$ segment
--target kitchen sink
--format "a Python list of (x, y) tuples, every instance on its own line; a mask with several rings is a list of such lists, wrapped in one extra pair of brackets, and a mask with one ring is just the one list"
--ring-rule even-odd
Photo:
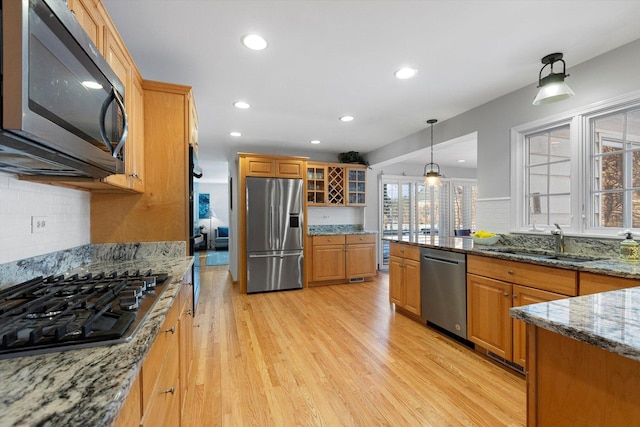
[(597, 257), (585, 255), (563, 254), (557, 254), (552, 252), (533, 249), (529, 250), (521, 248), (505, 247), (496, 247), (494, 248), (490, 248), (482, 249), (483, 251), (500, 253), (517, 256), (539, 259), (560, 261), (577, 263), (594, 261), (603, 259), (603, 257)]

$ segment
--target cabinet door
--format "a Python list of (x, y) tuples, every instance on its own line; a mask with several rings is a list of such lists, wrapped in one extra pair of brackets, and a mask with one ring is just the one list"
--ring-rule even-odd
[[(131, 87), (131, 67), (126, 54), (115, 34), (111, 33), (110, 31), (106, 31), (105, 50), (105, 58), (107, 62), (124, 85), (126, 93), (125, 100), (125, 105), (127, 112), (131, 111), (132, 101), (128, 94)], [(132, 165), (129, 164), (129, 157), (128, 152), (130, 148), (129, 143), (132, 139), (131, 133), (129, 134), (125, 143), (125, 174), (117, 174), (108, 176), (105, 181), (115, 186), (127, 189), (130, 188), (129, 177), (132, 173), (130, 169)]]
[[(519, 307), (531, 304), (566, 298), (568, 297), (564, 295), (554, 293), (517, 285), (513, 285), (513, 307)], [(513, 325), (513, 362), (521, 366), (526, 367), (526, 323), (516, 319), (512, 319)]]
[(252, 176), (257, 177), (275, 177), (275, 161), (272, 159), (256, 157), (248, 157), (245, 159), (246, 163), (246, 171), (245, 175), (248, 177)]
[(129, 126), (130, 136), (128, 139), (126, 147), (126, 168), (129, 175), (129, 184), (130, 188), (137, 192), (141, 193), (145, 190), (144, 181), (144, 104), (143, 91), (141, 83), (137, 78), (133, 78), (130, 90), (128, 95), (131, 99), (131, 105), (129, 115)]
[(362, 277), (370, 277), (376, 275), (376, 248), (375, 244), (355, 244), (346, 246), (346, 278), (348, 279)]
[(275, 165), (275, 177), (280, 178), (288, 178), (299, 179), (303, 178), (303, 174), (304, 168), (303, 162), (299, 160), (276, 160)]
[(193, 285), (190, 283), (184, 283), (180, 291), (181, 295), (181, 301), (184, 301), (181, 315), (179, 323), (180, 357), (180, 370), (181, 400), (180, 407), (183, 408), (185, 404), (185, 400), (190, 384), (190, 375), (193, 356)]
[(319, 281), (343, 279), (345, 278), (345, 245), (322, 245), (322, 246), (313, 246), (313, 268), (312, 275), (313, 281)]
[(327, 202), (326, 191), (327, 187), (326, 186), (327, 170), (326, 165), (307, 163), (307, 202), (309, 206), (326, 206)]
[(404, 273), (403, 275), (404, 268), (403, 259), (395, 256), (390, 256), (389, 261), (389, 298), (390, 302), (395, 304), (398, 306), (403, 307), (404, 303)]
[(421, 301), (420, 278), (420, 262), (408, 259), (404, 259), (404, 285), (405, 297), (404, 308), (408, 311), (417, 315), (421, 315)]
[(467, 274), (468, 339), (481, 347), (486, 349), (507, 360), (512, 360), (512, 324), (509, 312), (511, 305), (511, 299), (512, 284), (471, 274)]
[(350, 206), (365, 206), (366, 168), (346, 168), (347, 186), (347, 193), (346, 204)]
[(103, 44), (103, 34), (104, 22), (95, 4), (95, 0), (68, 0), (68, 7), (74, 14), (80, 25), (85, 31), (91, 40), (101, 53), (104, 53)]
[(141, 385), (140, 376), (138, 375), (127, 397), (115, 423), (115, 427), (122, 427), (139, 426), (141, 419)]

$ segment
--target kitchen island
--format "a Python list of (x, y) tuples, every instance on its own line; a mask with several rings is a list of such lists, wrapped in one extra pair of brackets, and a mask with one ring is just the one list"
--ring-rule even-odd
[(566, 426), (584, 425), (598, 426), (640, 425), (640, 287), (632, 288), (537, 304), (512, 309), (510, 315), (527, 323), (527, 372), (527, 426), (543, 425)]
[(130, 342), (121, 344), (51, 353), (0, 360), (0, 393), (2, 397), (0, 408), (3, 426), (108, 426), (113, 425), (140, 371), (143, 362), (182, 286), (182, 280), (188, 273), (193, 263), (193, 258), (180, 255), (186, 252), (184, 242), (160, 242), (144, 244), (87, 245), (62, 255), (58, 253), (28, 261), (0, 266), (0, 275), (3, 279), (3, 288), (8, 277), (16, 277), (18, 281), (29, 279), (29, 274), (61, 274), (61, 270), (51, 271), (60, 265), (69, 274), (119, 270), (151, 270), (168, 274), (172, 279)]

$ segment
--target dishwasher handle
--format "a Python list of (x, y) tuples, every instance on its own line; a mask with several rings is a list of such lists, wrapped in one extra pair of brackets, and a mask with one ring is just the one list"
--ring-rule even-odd
[(438, 262), (447, 264), (454, 265), (464, 264), (466, 262), (462, 261), (458, 261), (440, 258), (427, 255), (423, 255), (423, 258), (426, 260)]

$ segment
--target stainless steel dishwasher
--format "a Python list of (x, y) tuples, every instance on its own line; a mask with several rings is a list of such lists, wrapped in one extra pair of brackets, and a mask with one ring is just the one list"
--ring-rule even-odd
[(427, 321), (466, 340), (467, 336), (466, 272), (466, 254), (430, 248), (421, 248), (421, 293), (422, 315)]

